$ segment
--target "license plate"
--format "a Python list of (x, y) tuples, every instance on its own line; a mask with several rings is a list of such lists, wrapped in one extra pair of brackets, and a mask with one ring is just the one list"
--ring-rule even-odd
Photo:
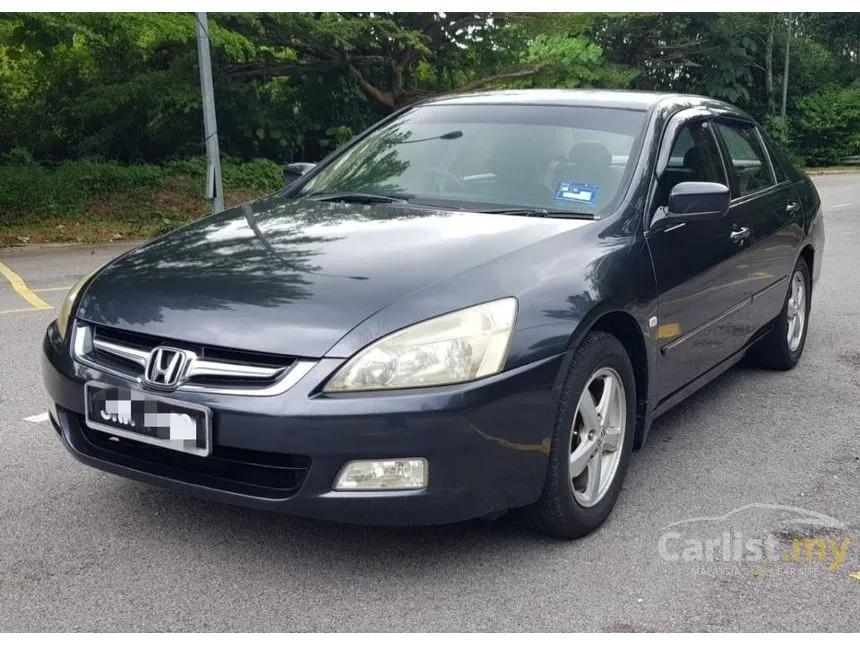
[(177, 401), (143, 392), (92, 382), (85, 384), (85, 414), (88, 427), (116, 436), (173, 450), (204, 456), (209, 455), (211, 450), (211, 412), (207, 407)]

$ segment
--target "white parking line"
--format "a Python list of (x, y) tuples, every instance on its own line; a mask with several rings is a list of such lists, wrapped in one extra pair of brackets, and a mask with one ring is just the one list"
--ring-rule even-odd
[(47, 421), (49, 418), (49, 412), (44, 412), (39, 414), (27, 417), (22, 420), (35, 423), (41, 423)]
[(839, 208), (843, 206), (848, 206), (852, 205), (852, 202), (844, 202), (846, 203), (841, 203), (833, 205), (831, 208)]

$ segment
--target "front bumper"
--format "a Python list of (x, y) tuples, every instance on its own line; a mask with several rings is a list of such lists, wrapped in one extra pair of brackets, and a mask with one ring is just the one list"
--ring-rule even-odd
[[(84, 383), (90, 380), (133, 388), (139, 385), (73, 361), (54, 324), (48, 327), (43, 343), (43, 378), (53, 405), (52, 420), (66, 447), (80, 462), (113, 473), (220, 501), (308, 517), (363, 524), (406, 525), (451, 523), (529, 504), (538, 498), (544, 483), (557, 397), (555, 385), (563, 357), (557, 356), (467, 385), (394, 393), (331, 396), (318, 393), (320, 385), (343, 363), (343, 359), (323, 359), (301, 380), (283, 395), (256, 397), (183, 392), (170, 395), (175, 399), (205, 405), (213, 409), (213, 456), (197, 457), (132, 442), (110, 442), (107, 435), (88, 429), (84, 421)], [(422, 491), (334, 492), (330, 487), (344, 463), (357, 459), (379, 459), (422, 456), (429, 461), (429, 486)]]

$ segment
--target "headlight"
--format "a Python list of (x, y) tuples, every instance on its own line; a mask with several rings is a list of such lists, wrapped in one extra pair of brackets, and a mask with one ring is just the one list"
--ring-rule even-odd
[(65, 340), (67, 333), (72, 311), (82, 288), (87, 282), (99, 269), (95, 270), (81, 278), (72, 286), (59, 310), (57, 318), (57, 327), (61, 339)]
[(385, 337), (362, 350), (346, 363), (323, 389), (327, 392), (338, 392), (423, 387), (461, 383), (497, 373), (503, 368), (517, 312), (516, 298), (506, 298), (464, 309), (419, 323)]

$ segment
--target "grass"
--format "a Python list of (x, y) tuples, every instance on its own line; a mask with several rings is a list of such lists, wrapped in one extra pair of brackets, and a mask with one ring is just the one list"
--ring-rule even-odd
[[(112, 194), (103, 196), (83, 206), (80, 215), (75, 217), (46, 217), (19, 224), (7, 222), (0, 229), (0, 247), (44, 243), (94, 243), (127, 239), (149, 238), (159, 235), (210, 213), (212, 205), (203, 196), (191, 177), (181, 175), (170, 177), (166, 185), (147, 194)], [(270, 191), (237, 188), (225, 191), (225, 206), (236, 205), (263, 195)]]
[[(54, 167), (34, 166), (3, 166), (0, 171), (0, 247), (42, 243), (89, 243), (154, 237), (205, 215), (211, 211), (210, 202), (204, 198), (205, 161), (196, 159), (157, 166), (125, 166), (95, 162), (71, 162)], [(222, 171), (225, 188), (225, 205), (230, 206), (242, 203), (271, 192), (282, 185), (281, 170), (277, 164), (263, 160), (244, 164), (224, 163)]]

